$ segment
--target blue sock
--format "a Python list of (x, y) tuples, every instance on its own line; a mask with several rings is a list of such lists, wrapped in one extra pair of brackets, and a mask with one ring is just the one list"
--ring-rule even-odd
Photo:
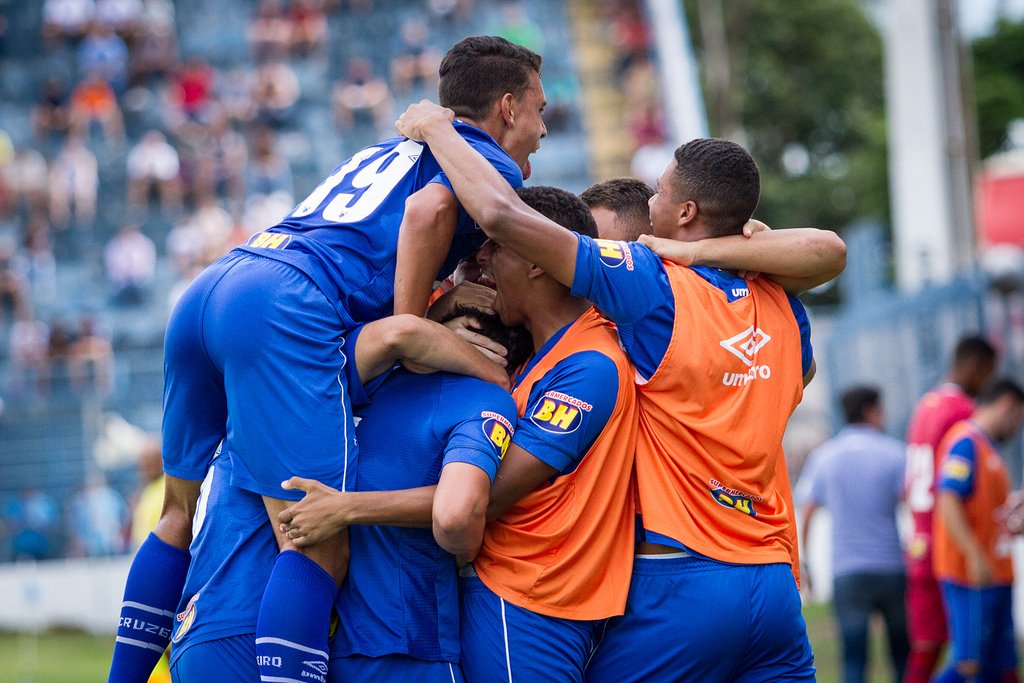
[(966, 683), (969, 679), (959, 672), (955, 667), (954, 663), (950, 662), (947, 666), (933, 681), (933, 683)]
[(338, 588), (331, 575), (310, 559), (295, 551), (290, 550), (280, 553), (276, 561), (261, 604), (256, 633), (256, 651), (262, 680), (300, 680), (323, 683), (327, 681), (328, 641), (330, 615)]
[(170, 546), (151, 532), (139, 549), (132, 563), (126, 583), (109, 678), (109, 683), (124, 683), (145, 682), (170, 642), (176, 609), (180, 601), (190, 561), (190, 554), (186, 551)]

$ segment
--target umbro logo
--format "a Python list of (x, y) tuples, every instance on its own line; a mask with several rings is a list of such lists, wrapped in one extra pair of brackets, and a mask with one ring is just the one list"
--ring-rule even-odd
[(328, 666), (326, 662), (313, 660), (315, 661), (303, 661), (303, 665), (319, 673), (319, 674), (326, 675), (328, 671)]
[(720, 342), (721, 346), (741, 360), (749, 367), (753, 365), (753, 360), (759, 350), (771, 340), (770, 336), (761, 329), (751, 326), (742, 332), (730, 338)]

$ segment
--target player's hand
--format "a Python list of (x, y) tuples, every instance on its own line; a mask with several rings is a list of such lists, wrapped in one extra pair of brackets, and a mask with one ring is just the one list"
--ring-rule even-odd
[(758, 220), (752, 218), (743, 225), (742, 232), (743, 236), (749, 238), (758, 233), (772, 230), (768, 225)]
[(684, 242), (671, 239), (656, 237), (652, 235), (645, 234), (640, 236), (638, 241), (649, 248), (657, 255), (662, 258), (684, 266), (694, 265), (698, 255), (697, 247), (695, 242)]
[[(742, 233), (744, 237), (749, 238), (758, 233), (771, 231), (771, 229), (767, 224), (755, 219), (750, 219), (743, 225)], [(748, 280), (753, 280), (758, 278), (762, 274), (756, 271), (738, 271), (738, 276), (743, 279)]]
[(1024, 533), (1024, 491), (1016, 491), (1011, 493), (1006, 502), (998, 512), (1000, 519), (1009, 533), (1014, 534), (1020, 534)]
[(966, 555), (966, 567), (969, 580), (970, 579), (972, 587), (982, 588), (991, 585), (994, 580), (994, 571), (988, 559), (980, 552), (973, 552)]
[(493, 304), (496, 294), (495, 290), (487, 286), (468, 281), (463, 281), (437, 299), (430, 307), (426, 317), (435, 321), (439, 321), (447, 317), (456, 306), (461, 305), (468, 308), (479, 310), (488, 314), (493, 314)]
[(444, 323), (445, 326), (474, 345), (485, 357), (503, 367), (507, 366), (506, 356), (508, 351), (504, 346), (475, 331), (480, 328), (478, 322), (470, 316), (460, 316)]
[(401, 135), (413, 140), (424, 140), (425, 132), (431, 125), (450, 124), (454, 121), (455, 115), (451, 109), (443, 107), (425, 99), (410, 105), (397, 121), (395, 127)]
[(345, 494), (314, 480), (297, 477), (293, 477), (281, 484), (284, 490), (302, 490), (306, 494), (304, 498), (279, 513), (278, 518), (280, 531), (298, 547), (304, 547), (314, 545), (341, 531), (347, 524), (344, 512)]

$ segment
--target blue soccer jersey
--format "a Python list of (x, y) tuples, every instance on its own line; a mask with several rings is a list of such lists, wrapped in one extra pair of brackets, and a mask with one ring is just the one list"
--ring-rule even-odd
[[(398, 370), (372, 391), (370, 404), (363, 410), (357, 432), (363, 454), (356, 482), (360, 491), (393, 490), (437, 484), (442, 467), (453, 462), (465, 462), (480, 467), (493, 479), (516, 422), (516, 407), (510, 395), (498, 387), (473, 378), (443, 373), (420, 375)], [(436, 544), (430, 529), (354, 526), (350, 528), (351, 557), (348, 576), (335, 603), (340, 622), (331, 649), (332, 658), (360, 655), (374, 657), (398, 654), (429, 661), (460, 661), (457, 580), (454, 558)]]
[[(671, 339), (676, 311), (674, 296), (661, 258), (643, 244), (594, 239), (580, 235), (572, 294), (588, 299), (617, 325), (623, 347), (633, 361), (642, 380), (651, 378), (663, 360)], [(690, 267), (703, 279), (724, 293), (729, 302), (748, 296), (749, 290), (746, 281), (727, 271), (703, 266)], [(808, 373), (813, 358), (808, 317), (801, 300), (790, 296), (789, 302), (800, 329), (803, 373)]]
[[(306, 273), (337, 306), (344, 320), (354, 324), (370, 322), (390, 314), (393, 306), (395, 263), (399, 230), (407, 197), (433, 182), (452, 188), (429, 149), (422, 143), (396, 137), (364, 149), (338, 167), (279, 224), (250, 238), (240, 249), (289, 263)], [(457, 131), (501, 173), (515, 189), (523, 185), (522, 172), (509, 155), (484, 131), (457, 121)], [(465, 211), (461, 211), (451, 250), (441, 272), (445, 274), (482, 244), (484, 236)]]
[[(524, 419), (519, 422), (513, 442), (563, 475), (573, 471), (606, 425), (615, 407), (618, 381), (618, 371), (613, 361), (599, 351), (579, 351), (562, 360), (531, 387)], [(545, 414), (545, 404), (552, 394), (570, 396), (592, 408), (580, 412), (570, 425), (553, 425), (550, 420), (542, 419)], [(568, 329), (568, 324), (549, 339), (524, 368), (517, 378), (517, 386), (531, 370), (558, 342)]]
[[(442, 373), (419, 375), (397, 369), (364, 388), (350, 365), (347, 379), (355, 394), (361, 455), (358, 483), (359, 490), (392, 490), (436, 484), (444, 464), (463, 461), (482, 468), (492, 480), (514, 428), (516, 412), (512, 397), (499, 387), (474, 378)], [(458, 602), (454, 558), (436, 545), (431, 530), (351, 526), (351, 560), (348, 578), (335, 604), (341, 620), (332, 648), (332, 657), (356, 654), (371, 656), (400, 654), (431, 661), (459, 662)], [(231, 459), (218, 455), (202, 487), (191, 548), (192, 558), (172, 641), (172, 664), (194, 645), (234, 636), (255, 633), (263, 587), (269, 578), (278, 550), (260, 495), (231, 485)], [(356, 334), (348, 336), (348, 343), (356, 344)]]

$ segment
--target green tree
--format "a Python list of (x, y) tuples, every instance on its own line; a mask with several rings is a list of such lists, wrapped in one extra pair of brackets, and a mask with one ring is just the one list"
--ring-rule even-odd
[[(757, 216), (779, 226), (812, 225), (837, 229), (864, 217), (888, 216), (884, 91), (881, 36), (866, 15), (861, 0), (700, 0), (685, 3), (702, 62), (702, 75), (712, 134), (738, 139), (745, 144), (757, 160), (762, 172), (762, 197)], [(728, 69), (722, 69), (721, 59), (728, 61)]]
[(983, 158), (997, 152), (1005, 145), (1009, 124), (1015, 120), (1024, 117), (1024, 19), (1016, 21), (1001, 19), (992, 34), (975, 40), (972, 46), (974, 79), (980, 152)]

